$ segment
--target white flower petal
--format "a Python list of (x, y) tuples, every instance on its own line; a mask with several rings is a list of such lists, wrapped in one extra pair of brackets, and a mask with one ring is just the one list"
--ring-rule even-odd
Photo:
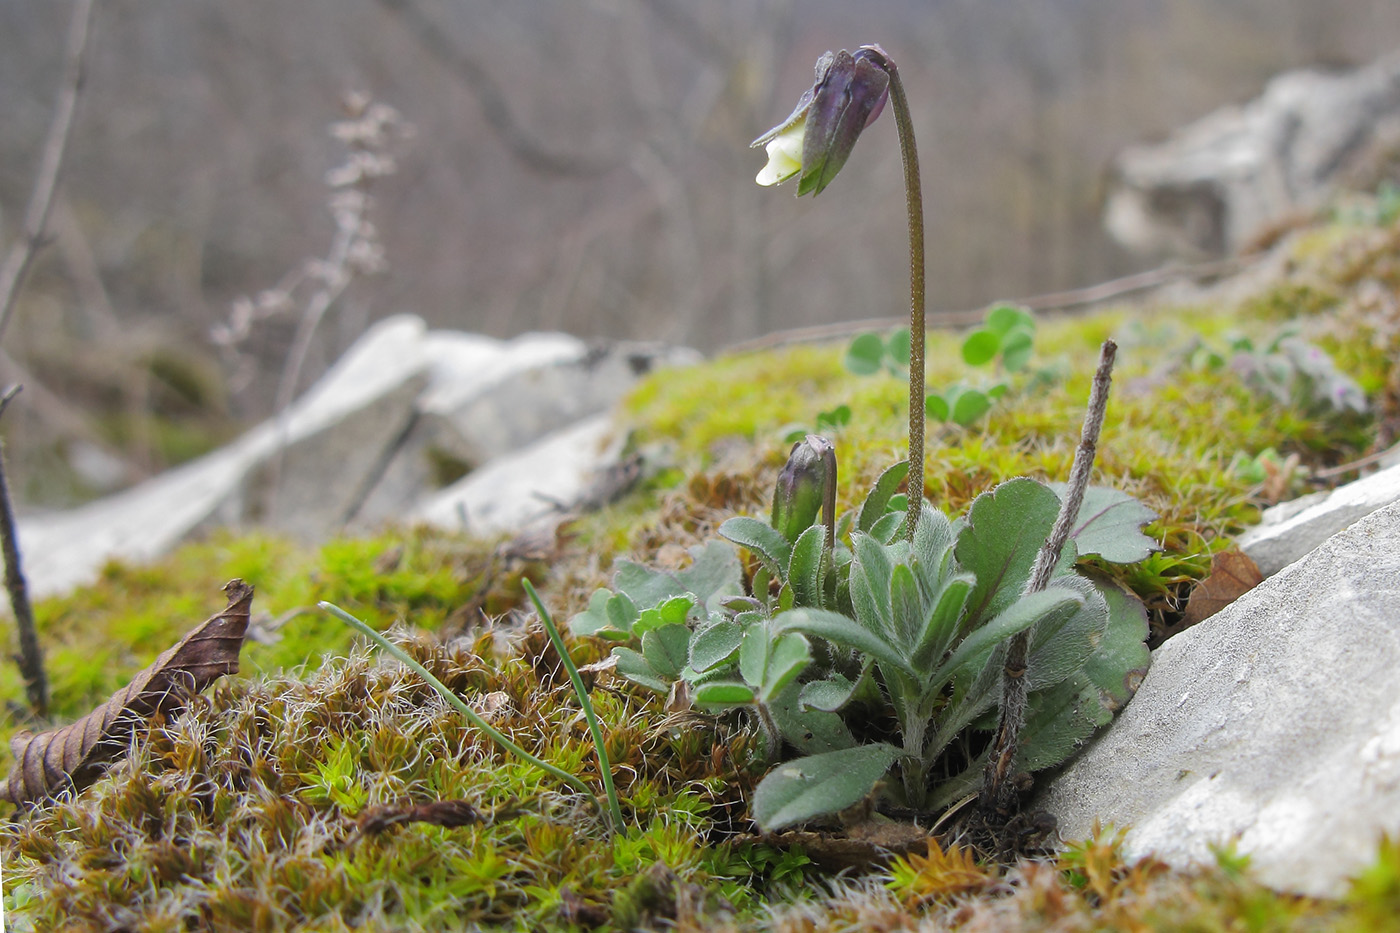
[(803, 138), (805, 130), (805, 120), (801, 120), (766, 144), (765, 148), (769, 160), (756, 177), (756, 182), (761, 185), (768, 186), (779, 184), (795, 176), (802, 170), (802, 160)]

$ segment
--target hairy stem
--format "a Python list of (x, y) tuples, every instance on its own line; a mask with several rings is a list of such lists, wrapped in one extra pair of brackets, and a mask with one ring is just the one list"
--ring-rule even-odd
[(886, 57), (891, 102), (898, 131), (905, 182), (910, 252), (910, 290), (911, 296), (909, 382), (909, 470), (907, 486), (908, 510), (904, 531), (911, 542), (921, 512), (924, 486), (925, 371), (925, 268), (923, 207), (917, 151), (907, 97), (895, 64)]
[[(1081, 506), (1089, 481), (1099, 436), (1104, 419), (1117, 347), (1112, 339), (1103, 342), (1099, 363), (1093, 381), (1079, 445), (1075, 456), (1063, 502), (1049, 536), (1039, 551), (1023, 593), (1027, 595), (1044, 590), (1048, 584)], [(980, 799), (981, 810), (987, 817), (1012, 809), (1014, 789), (1008, 778), (1016, 755), (1021, 731), (1024, 725), (1027, 696), (1026, 673), (1030, 631), (1022, 631), (1010, 640), (1003, 675), (1003, 695), (1000, 724), (991, 746)]]

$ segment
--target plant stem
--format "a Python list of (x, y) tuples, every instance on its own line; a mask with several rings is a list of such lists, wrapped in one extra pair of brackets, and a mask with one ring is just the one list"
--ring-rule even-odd
[(318, 604), (320, 608), (331, 613), (372, 641), (380, 648), (423, 678), (440, 696), (459, 711), (474, 725), (500, 746), (530, 764), (559, 779), (590, 799), (601, 812), (607, 812), (587, 784), (576, 776), (531, 754), (492, 726), (468, 706), (429, 671), (400, 648), (363, 622), (330, 602), (323, 601)]
[[(1090, 478), (1098, 440), (1104, 419), (1117, 347), (1111, 338), (1103, 343), (1099, 362), (1092, 385), (1080, 441), (1071, 470), (1064, 499), (1049, 536), (1039, 551), (1022, 594), (1027, 595), (1044, 590), (1048, 584), (1081, 506)], [(984, 815), (990, 817), (999, 812), (1009, 812), (1013, 802), (1013, 785), (1008, 779), (1024, 724), (1027, 695), (1026, 673), (1030, 631), (1022, 631), (1011, 639), (1004, 668), (1001, 720), (990, 750), (979, 804)]]
[(567, 647), (551, 617), (528, 578), (522, 578), (522, 585), (537, 611), (549, 637), (569, 674), (574, 690), (586, 717), (599, 762), (602, 780), (608, 801), (610, 813), (616, 831), (620, 831), (623, 826), (623, 819), (612, 776), (610, 762), (599, 723), (577, 667), (568, 654)]
[[(3, 462), (3, 445), (0, 445), (0, 548), (3, 552), (5, 567), (5, 584), (16, 625), (19, 648), (18, 662), (30, 704), (36, 716), (46, 719), (49, 711), (49, 688), (44, 665), (43, 651), (38, 639), (34, 617), (23, 572), (16, 523)], [(22, 387), (14, 384), (0, 398), (0, 415)]]
[(899, 137), (905, 184), (910, 248), (910, 293), (911, 297), (909, 381), (909, 471), (907, 485), (908, 510), (904, 531), (911, 542), (921, 512), (924, 486), (925, 370), (925, 259), (923, 207), (917, 150), (907, 97), (895, 64), (886, 55), (885, 62), (890, 81), (889, 90)]

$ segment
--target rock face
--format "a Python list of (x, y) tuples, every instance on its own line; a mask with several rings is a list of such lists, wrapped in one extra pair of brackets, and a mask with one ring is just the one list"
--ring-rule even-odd
[(1345, 73), (1293, 71), (1275, 78), (1259, 98), (1243, 106), (1222, 109), (1176, 132), (1164, 144), (1131, 147), (1114, 160), (1112, 187), (1105, 206), (1105, 225), (1112, 236), (1129, 249), (1144, 254), (1194, 259), (1220, 257), (1235, 252), (1266, 228), (1294, 213), (1319, 207), (1345, 174), (1359, 172), (1400, 147), (1400, 56), (1397, 52), (1361, 70)]
[(1149, 674), (1125, 712), (1056, 778), (1038, 803), (1058, 816), (1063, 839), (1086, 837), (1095, 819), (1132, 827), (1126, 841), (1130, 855), (1155, 854), (1175, 864), (1212, 860), (1209, 845), (1236, 841), (1266, 884), (1307, 894), (1335, 895), (1344, 890), (1347, 877), (1372, 861), (1381, 832), (1400, 833), (1400, 577), (1400, 504), (1391, 504), (1352, 525), (1215, 615), (1168, 641), (1155, 652)]
[(1265, 576), (1271, 575), (1304, 555), (1353, 522), (1389, 504), (1400, 500), (1400, 466), (1393, 466), (1329, 492), (1316, 493), (1291, 502), (1282, 503), (1265, 511), (1261, 523), (1240, 537), (1238, 544), (1255, 562)]
[(529, 523), (558, 515), (585, 495), (588, 479), (621, 445), (605, 446), (612, 432), (608, 412), (638, 377), (655, 367), (696, 361), (694, 351), (634, 343), (590, 344), (563, 334), (527, 334), (506, 342), (472, 334), (429, 331), (420, 318), (399, 315), (379, 322), (314, 386), (280, 417), (266, 422), (228, 446), (131, 489), (68, 512), (33, 517), (20, 521), (20, 540), (31, 591), (40, 597), (92, 580), (103, 563), (112, 558), (139, 561), (159, 556), (198, 530), (220, 525), (261, 525), (310, 541), (344, 531), (398, 521), (419, 521), (449, 528), (491, 534), (523, 530)]

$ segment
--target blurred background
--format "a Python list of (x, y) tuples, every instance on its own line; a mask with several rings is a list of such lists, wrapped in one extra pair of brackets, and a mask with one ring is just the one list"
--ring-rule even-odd
[[(22, 499), (33, 505), (68, 504), (202, 452), (270, 410), (298, 315), (294, 311), (258, 322), (242, 345), (242, 372), (209, 340), (239, 299), (274, 287), (330, 249), (336, 231), (326, 174), (345, 162), (346, 144), (326, 132), (352, 90), (394, 107), (416, 132), (391, 144), (395, 171), (373, 182), (368, 210), (386, 266), (346, 287), (310, 349), (301, 386), (313, 379), (375, 318), (411, 311), (436, 326), (507, 336), (533, 330), (684, 343), (710, 352), (774, 330), (904, 313), (907, 293), (903, 193), (894, 123), (887, 117), (865, 134), (841, 180), (815, 201), (753, 185), (764, 158), (747, 143), (791, 111), (821, 51), (879, 41), (897, 62), (910, 94), (922, 162), (929, 236), (929, 308), (959, 309), (1097, 282), (1156, 264), (1117, 248), (1102, 230), (1102, 199), (1109, 160), (1127, 145), (1157, 138), (1221, 105), (1254, 97), (1277, 72), (1301, 66), (1355, 67), (1400, 45), (1400, 4), (1392, 0), (862, 0), (512, 0), (244, 0), (103, 0), (93, 22), (89, 70), (45, 244), (4, 337), (4, 349), (26, 380), (26, 402), (3, 423)], [(0, 0), (0, 249), (17, 237), (58, 88), (71, 5), (50, 0)]]

